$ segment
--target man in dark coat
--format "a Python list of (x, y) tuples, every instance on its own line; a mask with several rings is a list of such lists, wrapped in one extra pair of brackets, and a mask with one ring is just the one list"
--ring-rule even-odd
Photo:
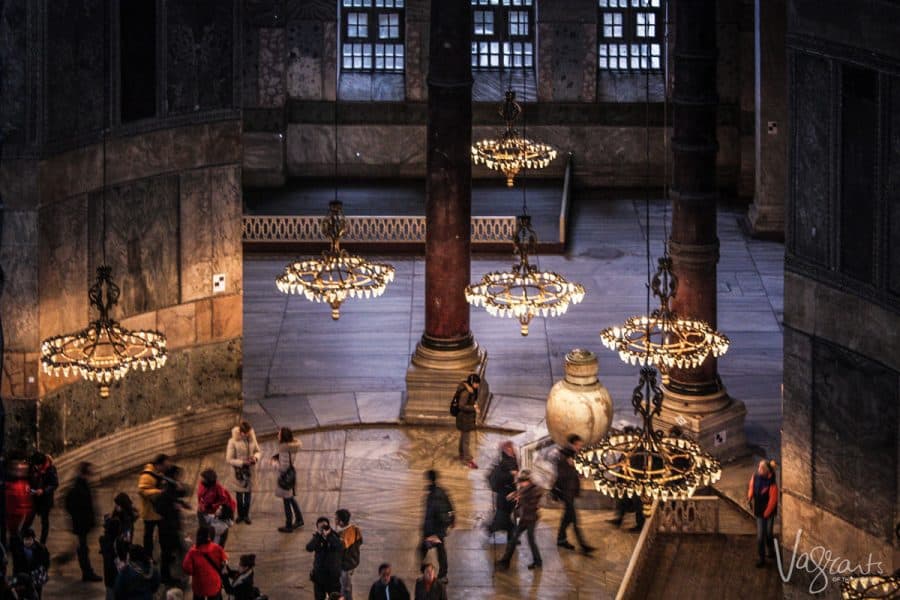
[(428, 482), (423, 530), (423, 540), (419, 548), (420, 559), (424, 562), (425, 557), (429, 549), (433, 547), (437, 550), (439, 567), (438, 578), (446, 584), (448, 569), (447, 554), (444, 542), (449, 528), (453, 526), (455, 520), (453, 506), (446, 492), (435, 483), (439, 474), (434, 470), (430, 470), (425, 473)]
[(30, 484), (33, 496), (32, 512), (26, 523), (25, 527), (31, 527), (35, 517), (40, 516), (41, 525), (40, 544), (46, 545), (49, 532), (49, 515), (54, 503), (54, 495), (59, 483), (57, 470), (50, 456), (37, 451), (30, 459)]
[(575, 508), (575, 500), (580, 494), (580, 483), (578, 473), (574, 466), (574, 457), (581, 449), (584, 441), (576, 434), (570, 434), (567, 439), (568, 444), (559, 451), (556, 464), (557, 470), (557, 478), (554, 488), (554, 492), (558, 499), (564, 503), (564, 512), (559, 526), (556, 545), (572, 550), (576, 549), (567, 539), (567, 528), (571, 524), (574, 530), (578, 542), (584, 554), (589, 554), (596, 549), (587, 544), (577, 523), (577, 514)]
[(476, 428), (476, 422), (479, 409), (477, 402), (480, 383), (480, 376), (476, 374), (470, 374), (466, 380), (459, 385), (456, 391), (453, 402), (458, 408), (456, 415), (456, 428), (460, 431), (459, 446), (459, 459), (468, 466), (473, 469), (478, 467), (473, 458), (471, 447), (471, 439)]
[(397, 577), (392, 575), (391, 564), (384, 563), (378, 567), (379, 579), (374, 582), (370, 589), (368, 600), (410, 600), (410, 595), (408, 589), (403, 581)]
[(344, 545), (337, 533), (332, 529), (328, 518), (320, 516), (316, 523), (316, 530), (306, 548), (307, 552), (314, 552), (314, 563), (311, 575), (314, 585), (314, 596), (316, 600), (325, 600), (329, 594), (340, 591), (341, 564), (344, 552)]
[(507, 497), (516, 490), (516, 478), (519, 468), (515, 448), (512, 442), (507, 440), (500, 444), (500, 459), (492, 468), (489, 478), (489, 483), (495, 495), (495, 513), (492, 521), (488, 528), (488, 532), (507, 531), (507, 540), (513, 535), (515, 527), (512, 516), (516, 504)]
[(96, 519), (92, 492), (90, 486), (90, 479), (93, 475), (93, 464), (83, 461), (78, 467), (77, 476), (65, 499), (65, 507), (71, 519), (73, 532), (78, 538), (77, 556), (82, 575), (82, 581), (89, 582), (95, 582), (102, 581), (102, 577), (95, 573), (91, 566), (87, 541), (87, 537), (96, 525)]
[(504, 555), (497, 561), (496, 566), (501, 570), (509, 569), (510, 561), (522, 533), (527, 531), (527, 537), (532, 556), (533, 562), (527, 566), (531, 569), (542, 568), (542, 559), (535, 538), (535, 530), (538, 519), (538, 507), (543, 491), (531, 481), (531, 472), (527, 469), (522, 469), (517, 478), (518, 489), (510, 497), (516, 501), (516, 513), (518, 520), (514, 535), (508, 540)]

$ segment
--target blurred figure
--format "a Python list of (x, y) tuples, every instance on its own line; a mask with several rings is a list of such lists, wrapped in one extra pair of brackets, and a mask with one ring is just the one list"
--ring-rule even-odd
[(87, 537), (96, 525), (96, 517), (92, 492), (90, 486), (90, 481), (94, 475), (93, 464), (86, 462), (81, 462), (78, 467), (76, 478), (65, 499), (65, 508), (71, 519), (72, 531), (77, 536), (77, 548), (76, 552), (83, 582), (97, 582), (102, 581), (102, 577), (94, 572), (90, 560)]
[(261, 450), (252, 427), (246, 420), (242, 420), (239, 425), (232, 429), (232, 436), (228, 442), (226, 450), (226, 460), (233, 469), (233, 478), (232, 485), (236, 495), (237, 513), (236, 523), (251, 523), (250, 515), (251, 495), (255, 478), (256, 466), (261, 456)]
[(487, 530), (492, 534), (498, 531), (505, 531), (508, 539), (512, 537), (515, 527), (513, 520), (513, 512), (515, 508), (515, 503), (507, 498), (511, 494), (517, 489), (515, 479), (518, 473), (519, 467), (514, 444), (508, 440), (500, 443), (500, 454), (498, 462), (494, 464), (488, 478), (489, 485), (495, 496), (495, 509), (494, 516)]
[(455, 524), (455, 516), (453, 506), (446, 492), (436, 484), (438, 473), (434, 470), (428, 470), (425, 477), (428, 482), (423, 529), (423, 540), (419, 548), (420, 559), (424, 561), (428, 551), (432, 548), (437, 550), (439, 568), (438, 577), (443, 583), (447, 583), (448, 569), (447, 553), (444, 542), (449, 530)]
[(557, 545), (571, 550), (576, 549), (567, 539), (567, 531), (569, 524), (573, 528), (582, 553), (591, 554), (595, 549), (586, 542), (577, 522), (577, 514), (575, 508), (575, 500), (580, 494), (580, 481), (578, 473), (574, 466), (574, 458), (583, 446), (583, 440), (576, 434), (570, 434), (567, 439), (567, 446), (560, 449), (557, 458), (557, 478), (553, 491), (555, 495), (564, 505), (564, 510), (557, 534)]
[(58, 473), (50, 456), (36, 451), (30, 459), (30, 485), (33, 498), (33, 507), (25, 525), (27, 527), (31, 527), (36, 516), (40, 517), (41, 526), (40, 543), (46, 545), (49, 532), (49, 515), (54, 503), (54, 494), (59, 485)]
[(162, 492), (162, 479), (164, 474), (171, 465), (168, 455), (160, 454), (154, 458), (153, 462), (146, 465), (140, 475), (138, 482), (138, 492), (141, 498), (141, 505), (139, 513), (144, 525), (143, 538), (143, 545), (147, 556), (153, 558), (153, 532), (158, 527), (161, 517), (154, 508), (155, 497)]
[(421, 568), (422, 575), (417, 579), (415, 587), (415, 600), (447, 600), (447, 594), (445, 585), (436, 575), (434, 565), (430, 563), (424, 563)]
[(172, 577), (171, 568), (183, 551), (182, 540), (182, 509), (191, 509), (184, 499), (189, 491), (181, 480), (182, 470), (173, 464), (165, 472), (161, 481), (161, 493), (156, 496), (155, 509), (159, 516), (160, 568), (161, 581), (165, 585), (176, 585), (181, 583)]
[(469, 375), (465, 381), (460, 383), (451, 402), (451, 412), (456, 418), (456, 428), (460, 431), (459, 446), (459, 459), (470, 468), (477, 469), (478, 465), (474, 460), (471, 448), (471, 440), (475, 435), (479, 407), (477, 403), (478, 397), (478, 389), (480, 385), (480, 376), (474, 373)]
[(114, 588), (120, 567), (124, 567), (127, 560), (130, 543), (129, 539), (122, 530), (121, 521), (117, 518), (111, 518), (107, 517), (104, 521), (104, 530), (99, 540), (103, 566), (103, 579), (107, 592), (106, 599), (110, 600), (114, 599)]
[(392, 569), (390, 564), (386, 563), (382, 563), (378, 568), (379, 579), (374, 582), (370, 589), (368, 600), (411, 600), (408, 589), (403, 581), (397, 577), (392, 575)]
[(153, 600), (160, 585), (160, 574), (142, 546), (132, 544), (128, 551), (128, 560), (118, 575), (114, 589), (114, 600)]
[(501, 571), (509, 568), (511, 559), (522, 533), (527, 531), (527, 537), (532, 556), (532, 563), (528, 565), (528, 569), (542, 568), (542, 559), (535, 538), (535, 530), (538, 519), (539, 504), (542, 494), (541, 489), (531, 481), (531, 474), (529, 470), (524, 469), (518, 473), (517, 482), (517, 490), (510, 495), (510, 499), (516, 500), (516, 507), (517, 525), (513, 535), (508, 541), (504, 555), (497, 561), (496, 565)]
[(28, 479), (28, 465), (22, 458), (10, 458), (8, 462), (7, 478), (5, 484), (6, 531), (8, 535), (8, 540), (11, 545), (14, 538), (18, 536), (33, 508), (32, 496)]

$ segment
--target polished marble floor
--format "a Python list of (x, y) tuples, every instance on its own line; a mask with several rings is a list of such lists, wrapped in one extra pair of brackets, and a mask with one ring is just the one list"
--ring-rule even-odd
[[(416, 548), (423, 514), (424, 470), (436, 468), (458, 514), (458, 524), (448, 538), (450, 598), (541, 599), (613, 599), (638, 536), (605, 523), (612, 513), (602, 510), (582, 511), (581, 518), (587, 537), (599, 550), (590, 558), (555, 546), (556, 527), (562, 511), (543, 509), (537, 535), (545, 566), (539, 571), (529, 571), (530, 554), (525, 543), (509, 571), (497, 574), (492, 565), (504, 550), (502, 533), (493, 542), (480, 528), (490, 514), (491, 496), (485, 478), (487, 469), (469, 470), (455, 460), (456, 432), (435, 428), (369, 427), (302, 434), (303, 449), (297, 461), (299, 500), (307, 526), (299, 532), (284, 535), (275, 531), (283, 521), (281, 501), (274, 497), (275, 470), (261, 471), (259, 491), (253, 495), (252, 524), (233, 527), (226, 548), (235, 561), (241, 553), (257, 553), (257, 585), (274, 600), (305, 599), (313, 597), (307, 575), (313, 559), (304, 549), (316, 516), (332, 516), (337, 508), (348, 508), (363, 531), (362, 561), (354, 580), (357, 597), (366, 598), (370, 584), (377, 578), (377, 566), (384, 561), (394, 564), (394, 572), (411, 585), (417, 572)], [(103, 599), (103, 584), (81, 584), (75, 560), (54, 562), (43, 599)], [(221, 473), (227, 471), (223, 452), (180, 460), (190, 486), (195, 486), (200, 471), (211, 466)], [(49, 547), (53, 556), (71, 556), (75, 539), (64, 531), (65, 518), (57, 508)], [(97, 491), (97, 502), (107, 511), (117, 491), (135, 492), (138, 471), (131, 476), (104, 483)], [(478, 460), (485, 468), (495, 455), (497, 444), (504, 437), (496, 432), (478, 434)], [(96, 531), (91, 538), (93, 566), (100, 569)], [(262, 443), (264, 460), (276, 451), (272, 441)], [(192, 533), (196, 517), (188, 515), (186, 533)]]

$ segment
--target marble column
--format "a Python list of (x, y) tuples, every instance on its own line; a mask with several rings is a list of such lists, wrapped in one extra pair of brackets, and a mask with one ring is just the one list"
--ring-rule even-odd
[[(679, 287), (672, 306), (680, 316), (705, 320), (715, 327), (717, 314), (717, 266), (719, 251), (716, 223), (716, 156), (718, 149), (716, 122), (718, 99), (716, 84), (717, 53), (716, 36), (716, 4), (714, 0), (675, 0), (675, 28), (673, 110), (673, 132), (672, 229), (669, 246)], [(669, 373), (665, 386), (666, 398), (662, 420), (669, 425), (678, 425), (714, 454), (721, 456), (737, 454), (746, 447), (743, 426), (745, 411), (744, 404), (729, 397), (717, 373), (715, 358), (709, 357), (700, 367), (693, 369), (674, 369)]]
[(750, 232), (757, 237), (784, 239), (787, 160), (787, 90), (785, 37), (787, 21), (785, 0), (755, 0), (754, 12), (755, 84), (755, 195), (747, 216)]
[[(430, 31), (426, 176), (426, 220), (425, 329), (407, 372), (407, 394), (402, 418), (409, 422), (450, 422), (449, 403), (458, 382), (470, 373), (483, 371), (486, 355), (476, 344), (469, 328), (469, 308), (463, 292), (470, 281), (471, 191), (471, 169), (472, 77), (470, 64), (471, 10), (469, 2), (458, 0), (431, 4)], [(488, 385), (482, 385), (485, 394)]]

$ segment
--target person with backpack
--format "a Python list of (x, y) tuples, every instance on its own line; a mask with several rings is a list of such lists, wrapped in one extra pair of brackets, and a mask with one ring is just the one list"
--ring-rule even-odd
[(500, 443), (500, 455), (498, 460), (493, 466), (489, 474), (488, 481), (491, 489), (495, 495), (495, 509), (494, 516), (488, 527), (488, 532), (492, 534), (498, 531), (507, 531), (507, 540), (512, 537), (515, 527), (513, 516), (515, 503), (507, 497), (516, 490), (516, 478), (519, 468), (514, 444), (508, 440)]
[(76, 552), (83, 582), (97, 582), (102, 581), (102, 577), (95, 573), (91, 565), (87, 537), (96, 525), (96, 517), (92, 492), (90, 486), (90, 478), (94, 475), (93, 465), (87, 462), (83, 462), (78, 466), (76, 479), (65, 497), (65, 508), (71, 519), (72, 531), (77, 537), (78, 543)]
[(340, 585), (341, 593), (345, 600), (352, 600), (352, 577), (355, 569), (360, 565), (360, 547), (363, 543), (363, 538), (360, 528), (350, 523), (351, 513), (345, 509), (340, 509), (335, 513), (336, 521), (336, 530), (340, 536), (343, 544), (344, 550), (341, 565)]
[(208, 527), (200, 526), (197, 531), (195, 542), (184, 558), (182, 565), (185, 574), (191, 576), (191, 584), (194, 600), (221, 600), (223, 568), (227, 560), (227, 554), (223, 549), (212, 541), (211, 531)]
[(235, 492), (237, 508), (237, 514), (236, 523), (242, 523), (251, 524), (250, 514), (251, 496), (253, 490), (256, 474), (256, 466), (261, 456), (261, 451), (254, 430), (248, 421), (242, 420), (238, 425), (232, 429), (232, 435), (227, 444), (226, 453), (226, 460), (233, 470), (232, 487)]
[(36, 517), (40, 517), (41, 525), (40, 544), (46, 545), (49, 532), (49, 516), (54, 504), (54, 495), (59, 483), (57, 470), (50, 456), (40, 452), (35, 452), (30, 459), (30, 486), (33, 497), (32, 511), (27, 520), (25, 526), (31, 527)]
[(557, 535), (557, 546), (572, 550), (576, 548), (567, 540), (567, 529), (570, 524), (573, 528), (582, 553), (588, 555), (596, 550), (585, 541), (577, 522), (577, 514), (575, 508), (575, 500), (580, 494), (580, 479), (574, 464), (574, 459), (583, 446), (583, 441), (579, 435), (572, 433), (567, 438), (567, 445), (559, 449), (556, 461), (557, 478), (553, 490), (555, 497), (564, 504), (564, 509)]
[(428, 552), (432, 547), (437, 550), (439, 568), (438, 577), (443, 583), (447, 583), (448, 571), (448, 565), (446, 548), (444, 542), (450, 528), (454, 525), (455, 519), (453, 506), (446, 492), (437, 483), (438, 473), (434, 469), (426, 471), (426, 478), (428, 482), (422, 540), (419, 549), (420, 560), (424, 562)]
[(129, 548), (126, 563), (118, 574), (114, 588), (114, 600), (153, 600), (160, 585), (160, 573), (142, 546), (132, 544)]
[(143, 538), (143, 546), (147, 556), (153, 557), (153, 537), (154, 531), (158, 526), (161, 518), (154, 507), (155, 497), (162, 492), (162, 478), (167, 469), (171, 466), (168, 455), (160, 454), (155, 457), (153, 461), (145, 466), (138, 479), (138, 492), (141, 499), (141, 505), (139, 513), (144, 525)]
[(279, 532), (289, 533), (304, 526), (304, 522), (301, 511), (296, 499), (296, 470), (294, 466), (296, 455), (302, 445), (299, 440), (295, 440), (292, 431), (286, 427), (281, 427), (278, 432), (278, 453), (272, 457), (272, 463), (277, 471), (275, 496), (282, 499), (285, 518), (285, 526), (277, 528)]
[(473, 373), (468, 376), (466, 380), (460, 383), (451, 402), (450, 412), (456, 419), (456, 428), (460, 431), (459, 446), (459, 460), (474, 470), (478, 468), (471, 451), (471, 439), (476, 428), (477, 416), (480, 409), (477, 402), (478, 398), (478, 389), (480, 385), (480, 375)]

